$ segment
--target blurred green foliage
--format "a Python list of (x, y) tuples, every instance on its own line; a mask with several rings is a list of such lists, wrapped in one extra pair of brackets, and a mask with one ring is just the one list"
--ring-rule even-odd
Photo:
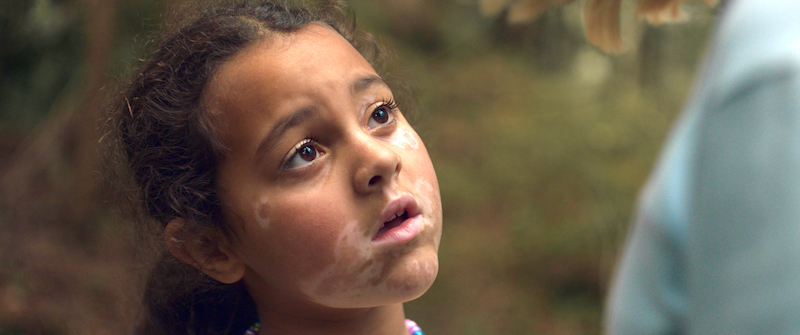
[[(586, 44), (580, 23), (580, 2), (548, 10), (542, 18), (527, 25), (509, 26), (502, 17), (481, 17), (476, 0), (351, 0), (361, 27), (375, 34), (392, 52), (388, 72), (408, 81), (415, 101), (413, 119), (431, 154), (439, 179), (445, 215), (439, 278), (427, 294), (406, 306), (407, 315), (419, 322), (428, 334), (599, 334), (605, 290), (634, 208), (635, 198), (647, 176), (670, 126), (683, 104), (715, 14), (695, 10), (694, 19), (684, 24), (659, 27), (634, 26), (629, 34), (630, 52), (616, 57), (602, 54)], [(0, 130), (9, 133), (25, 133), (45, 117), (56, 100), (77, 92), (72, 86), (81, 84), (85, 35), (81, 0), (3, 0), (0, 7)], [(141, 56), (142, 46), (158, 23), (165, 4), (153, 0), (117, 1), (116, 36), (108, 79), (117, 78)], [(14, 326), (8, 326), (0, 314), (0, 334), (24, 333)], [(18, 142), (4, 135), (0, 140)]]
[(49, 1), (6, 1), (0, 2), (0, 67), (0, 119), (3, 125), (25, 128), (30, 128), (45, 115), (54, 101), (65, 88), (71, 79), (80, 75), (80, 53), (84, 36), (80, 30), (81, 22), (76, 8)]

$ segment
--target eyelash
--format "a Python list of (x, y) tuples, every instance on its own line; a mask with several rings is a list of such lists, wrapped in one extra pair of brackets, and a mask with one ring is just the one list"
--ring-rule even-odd
[(385, 106), (390, 108), (393, 111), (397, 109), (398, 108), (398, 104), (396, 102), (393, 98), (388, 99), (390, 100), (386, 100), (377, 108), (383, 107)]
[(375, 108), (371, 111), (368, 118), (367, 124), (368, 126), (373, 117), (374, 113), (382, 108), (386, 107), (390, 110), (388, 112), (391, 119), (386, 122), (379, 125), (375, 127), (371, 127), (370, 129), (388, 125), (394, 123), (396, 120), (395, 115), (398, 109), (398, 106), (395, 100), (393, 99), (386, 100), (382, 102)]
[(289, 166), (295, 157), (295, 156), (299, 154), (301, 149), (307, 146), (312, 145), (316, 153), (314, 160), (307, 162), (310, 164), (320, 156), (323, 152), (319, 147), (317, 138), (314, 136), (310, 136), (312, 137), (307, 138), (296, 144), (292, 150), (287, 155), (282, 165), (284, 170), (291, 170), (304, 167), (308, 164), (296, 167), (291, 167)]

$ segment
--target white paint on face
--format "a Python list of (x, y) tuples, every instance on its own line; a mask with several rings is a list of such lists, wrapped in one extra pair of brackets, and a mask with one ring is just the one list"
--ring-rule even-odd
[(268, 197), (263, 197), (256, 203), (255, 216), (255, 221), (265, 230), (269, 228), (271, 207)]
[[(414, 187), (416, 194), (416, 199), (421, 207), (422, 207), (422, 211), (428, 215), (435, 213), (436, 207), (436, 203), (435, 199), (432, 199), (426, 195), (434, 194), (434, 190), (432, 185), (424, 178), (420, 178), (415, 182)], [(425, 224), (432, 227), (434, 223), (433, 220), (425, 220)]]
[(423, 278), (428, 278), (424, 281), (432, 282), (436, 276), (438, 272), (438, 259), (434, 262), (426, 262), (422, 263), (418, 260), (414, 260), (412, 264), (413, 268), (410, 273), (415, 273), (419, 274)]
[[(441, 213), (441, 202), (438, 191), (426, 178), (422, 177), (417, 180), (414, 184), (415, 197), (422, 209), (423, 213), (427, 213), (423, 222), (427, 229), (436, 229), (436, 223), (438, 220), (434, 217), (435, 213)], [(437, 233), (434, 237), (434, 241), (437, 248), (440, 242), (441, 236), (441, 229)]]
[(388, 141), (398, 147), (408, 150), (415, 150), (419, 148), (419, 142), (414, 134), (402, 128), (398, 128), (388, 139)]
[(335, 248), (334, 262), (311, 278), (300, 283), (300, 288), (303, 293), (316, 302), (335, 307), (345, 301), (358, 301), (361, 296), (373, 289), (380, 289), (380, 285), (386, 287), (386, 283), (375, 284), (375, 279), (381, 276), (385, 263), (374, 259), (374, 248), (369, 239), (365, 239), (365, 228), (356, 221), (350, 221), (338, 236)]

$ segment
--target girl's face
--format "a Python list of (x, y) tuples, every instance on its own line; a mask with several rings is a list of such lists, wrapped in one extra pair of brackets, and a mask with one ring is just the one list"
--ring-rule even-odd
[(431, 161), (422, 142), (394, 104), (391, 90), (359, 53), (333, 29), (319, 24), (311, 24), (299, 31), (288, 34), (276, 34), (247, 48), (219, 67), (208, 86), (203, 101), (215, 116), (221, 139), (228, 150), (221, 162), (218, 174), (218, 184), (227, 222), (234, 226), (240, 239), (231, 244), (232, 251), (246, 266), (244, 281), (260, 308), (280, 308), (283, 312), (371, 307), (407, 301), (420, 296), (432, 283), (438, 271), (437, 251), (441, 234), (442, 214), (438, 184)]

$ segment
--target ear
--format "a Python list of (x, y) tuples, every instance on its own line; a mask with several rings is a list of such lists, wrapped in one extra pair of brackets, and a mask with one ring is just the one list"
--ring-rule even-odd
[(185, 220), (177, 217), (168, 223), (165, 230), (165, 237), (168, 250), (177, 258), (184, 262), (193, 266), (219, 282), (230, 284), (237, 282), (244, 276), (246, 268), (244, 263), (231, 249), (228, 242), (223, 239), (203, 233), (195, 234), (190, 231)]

